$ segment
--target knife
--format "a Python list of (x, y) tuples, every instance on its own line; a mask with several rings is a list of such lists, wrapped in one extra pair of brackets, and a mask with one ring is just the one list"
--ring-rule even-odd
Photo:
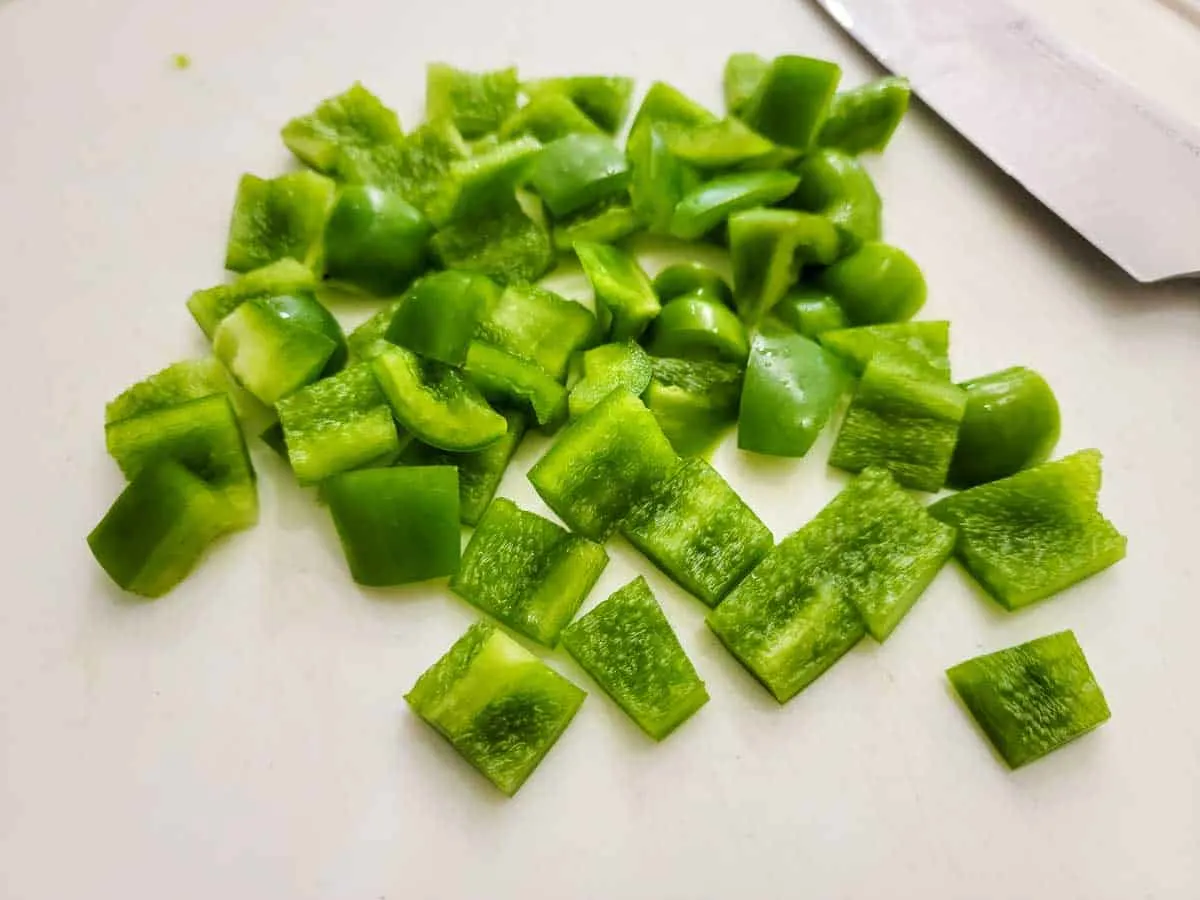
[(1103, 67), (1063, 44), (1035, 19), (1002, 0), (816, 0), (833, 19), (886, 68), (908, 77), (919, 98), (1010, 176), (1139, 282), (1152, 282), (1174, 277), (1200, 275), (1200, 130), (1171, 118)]

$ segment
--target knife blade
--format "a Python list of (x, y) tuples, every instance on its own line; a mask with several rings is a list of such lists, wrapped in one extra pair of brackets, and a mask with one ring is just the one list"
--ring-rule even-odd
[(920, 99), (1010, 176), (1139, 282), (1152, 282), (1174, 277), (1200, 275), (1200, 130), (1167, 115), (1105, 68), (1063, 43), (1028, 14), (1000, 0), (816, 0), (832, 18), (885, 67), (908, 78)]

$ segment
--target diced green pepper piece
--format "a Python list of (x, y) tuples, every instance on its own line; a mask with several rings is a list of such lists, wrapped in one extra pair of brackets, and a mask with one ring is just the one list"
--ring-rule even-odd
[(267, 181), (250, 174), (242, 175), (231, 219), (224, 267), (235, 272), (248, 272), (289, 257), (314, 269), (320, 262), (321, 239), (327, 217), (334, 200), (335, 184), (331, 179), (311, 171), (289, 173)]
[(652, 361), (653, 375), (642, 398), (676, 452), (684, 456), (697, 456), (709, 453), (737, 418), (743, 376), (741, 366), (736, 364), (655, 357)]
[(665, 305), (657, 319), (652, 323), (646, 347), (653, 355), (684, 359), (722, 361), (743, 365), (750, 352), (750, 344), (744, 325), (725, 304), (702, 293), (676, 297)]
[(848, 327), (850, 323), (841, 307), (833, 297), (826, 292), (810, 286), (800, 285), (789, 291), (772, 309), (772, 313), (779, 321), (806, 337), (816, 339), (825, 332)]
[(451, 224), (438, 232), (432, 240), (432, 247), (444, 267), (482, 273), (503, 284), (535, 281), (555, 266), (556, 255), (550, 234), (544, 224), (531, 217), (515, 198), (492, 209), (484, 216)]
[(800, 266), (811, 263), (828, 264), (838, 256), (839, 237), (835, 227), (822, 216), (788, 210), (768, 209), (753, 209), (735, 213), (729, 219), (729, 241), (733, 272), (734, 294), (738, 312), (744, 321), (756, 325), (782, 298), (798, 278)]
[(667, 138), (668, 150), (678, 158), (702, 171), (720, 170), (743, 166), (751, 166), (764, 160), (771, 160), (777, 167), (795, 158), (797, 151), (780, 147), (748, 127), (738, 119), (729, 118), (714, 122), (692, 125), (669, 123), (662, 125)]
[(778, 170), (764, 170), (723, 175), (708, 181), (690, 191), (676, 205), (670, 220), (670, 234), (686, 240), (698, 239), (717, 227), (734, 213), (776, 203), (792, 194), (799, 182), (798, 177), (789, 172)]
[(531, 168), (530, 183), (555, 217), (561, 217), (615, 197), (624, 192), (629, 180), (629, 166), (624, 154), (607, 135), (571, 134), (546, 145)]
[(727, 112), (731, 115), (741, 116), (750, 100), (754, 95), (771, 66), (770, 62), (758, 54), (744, 52), (731, 54), (726, 63), (723, 75), (723, 92)]
[(630, 206), (621, 198), (583, 211), (555, 224), (553, 234), (554, 247), (561, 253), (571, 252), (576, 242), (590, 242), (606, 244), (615, 243), (641, 230), (642, 222)]
[(719, 473), (703, 459), (685, 459), (668, 478), (654, 487), (643, 502), (637, 505), (621, 525), (621, 533), (667, 575), (710, 607), (716, 607), (729, 592), (773, 547), (773, 538), (769, 530)]
[(795, 169), (801, 180), (792, 199), (797, 208), (822, 215), (834, 224), (840, 233), (842, 254), (851, 252), (867, 241), (878, 240), (882, 233), (882, 203), (869, 174), (853, 157), (835, 150), (825, 149), (808, 154)]
[(631, 135), (637, 132), (640, 127), (658, 123), (665, 123), (685, 125), (701, 125), (718, 121), (713, 113), (664, 82), (656, 81), (649, 88), (636, 114), (630, 130)]
[(503, 140), (529, 135), (544, 143), (549, 143), (571, 134), (592, 134), (599, 135), (604, 133), (568, 96), (552, 92), (544, 92), (533, 96), (527, 104), (519, 109), (502, 124), (498, 136)]
[(494, 499), (480, 520), (464, 552), (461, 568), (450, 582), (452, 591), (522, 635), (549, 647), (555, 647), (562, 629), (570, 622), (609, 560), (603, 546), (572, 534), (551, 521), (521, 509), (505, 497)]
[(828, 422), (848, 385), (847, 375), (838, 360), (813, 341), (773, 323), (769, 323), (754, 337), (742, 391), (738, 421), (738, 447), (743, 450), (778, 456), (801, 457), (806, 454)]
[(521, 137), (452, 163), (442, 183), (426, 204), (426, 211), (432, 221), (440, 227), (452, 222), (462, 221), (469, 226), (473, 220), (494, 215), (496, 210), (502, 211), (510, 206), (517, 186), (524, 181), (532, 165), (543, 154), (542, 144), (532, 137)]
[(448, 740), (461, 756), (507, 795), (512, 797), (537, 767), (571, 721), (587, 694), (490, 623), (480, 622), (470, 628), (417, 682), (405, 699), (416, 714)]
[(932, 492), (943, 487), (956, 442), (958, 430), (966, 405), (966, 392), (937, 375), (914, 369), (888, 355), (873, 358), (867, 366), (843, 423), (830, 457), (830, 465), (855, 473), (871, 465), (885, 468), (902, 484), (913, 489)]
[(207, 357), (177, 362), (129, 387), (105, 406), (105, 424), (148, 413), (177, 404), (225, 393), (229, 390), (230, 382), (225, 369), (215, 357)]
[(447, 119), (453, 122), (465, 138), (474, 139), (494, 131), (516, 111), (519, 85), (516, 68), (510, 68), (486, 72), (471, 72), (457, 69), (444, 63), (431, 63), (427, 65), (426, 86), (426, 114), (429, 119)]
[(654, 278), (653, 285), (656, 292), (663, 303), (685, 295), (701, 294), (730, 306), (733, 304), (733, 293), (728, 283), (718, 272), (706, 265), (698, 262), (689, 261), (670, 265), (660, 271)]
[(965, 706), (1009, 767), (1015, 768), (1036, 760), (1090, 731), (1110, 719), (1110, 709), (1074, 633), (1068, 630), (1045, 636), (1017, 646), (970, 659), (947, 670), (947, 676)]
[(454, 163), (471, 155), (463, 137), (448, 119), (428, 121), (399, 142), (379, 146), (369, 153), (346, 159), (343, 164), (345, 178), (348, 183), (373, 185), (398, 194), (424, 213), (432, 197), (437, 194)]
[(926, 371), (946, 379), (950, 378), (949, 345), (949, 321), (916, 321), (830, 330), (821, 334), (820, 341), (822, 345), (845, 361), (855, 374), (861, 374), (876, 356), (887, 355), (895, 362), (907, 365), (919, 371)]
[(825, 119), (841, 76), (840, 66), (828, 61), (798, 56), (781, 56), (774, 59), (762, 77), (754, 93), (745, 103), (742, 115), (749, 126), (774, 141), (804, 151), (812, 146)]
[(1014, 367), (964, 382), (960, 385), (967, 393), (967, 402), (948, 476), (948, 484), (958, 488), (967, 488), (1009, 476), (1047, 459), (1057, 443), (1060, 432), (1060, 412), (1054, 393), (1044, 379), (1034, 371), (1023, 367)]
[(452, 575), (459, 569), (461, 537), (457, 472), (452, 466), (378, 468), (337, 474), (322, 484), (322, 494), (328, 505), (354, 581), (366, 586), (392, 586)]
[(521, 88), (531, 97), (531, 102), (551, 96), (565, 96), (578, 106), (599, 128), (610, 134), (615, 134), (623, 125), (628, 113), (634, 85), (632, 77), (582, 75), (542, 79), (524, 83)]
[(698, 171), (680, 160), (671, 153), (664, 128), (649, 121), (630, 133), (626, 151), (630, 166), (629, 192), (632, 209), (652, 234), (668, 234), (674, 210), (680, 201), (701, 182), (701, 177)]
[(1101, 454), (1095, 450), (1086, 450), (941, 499), (930, 507), (931, 515), (958, 528), (957, 556), (967, 569), (999, 603), (1010, 611), (1046, 598), (1114, 564), (1126, 555), (1126, 538), (1099, 512), (1098, 497), (1101, 480)]
[(497, 285), (485, 276), (473, 273), (450, 270), (431, 274), (414, 283), (405, 294), (383, 337), (389, 342), (401, 346), (429, 359), (456, 366), (465, 363), (468, 346), (477, 329), (484, 311), (500, 297), (501, 292)]
[(569, 361), (574, 354), (589, 342), (596, 328), (595, 318), (588, 309), (549, 290), (529, 285), (510, 285), (486, 304), (474, 334), (478, 339), (495, 345), (517, 356), (537, 363), (554, 379), (561, 380), (565, 377)]
[(614, 246), (579, 241), (574, 248), (587, 278), (595, 293), (597, 304), (608, 310), (612, 317), (611, 338), (616, 341), (638, 338), (662, 309), (649, 278), (633, 256)]
[(402, 298), (397, 298), (382, 307), (347, 335), (347, 344), (350, 363), (367, 362), (390, 344), (384, 337), (402, 302)]
[(168, 592), (188, 575), (210, 543), (226, 529), (226, 515), (223, 502), (207, 483), (179, 463), (168, 459), (149, 464), (125, 488), (87, 539), (93, 556), (114, 582), (123, 589), (148, 598), (156, 598)]
[(282, 141), (302, 162), (323, 173), (333, 175), (342, 174), (345, 158), (369, 154), (377, 147), (396, 143), (404, 138), (398, 116), (360, 83), (356, 82), (345, 92), (322, 102), (312, 113), (290, 120), (282, 130)]
[(535, 489), (547, 504), (573, 530), (593, 540), (605, 540), (636, 503), (657, 483), (672, 472), (678, 457), (652, 415), (637, 398), (627, 392), (615, 391), (587, 413), (567, 426), (550, 448), (530, 470), (528, 476)]
[(278, 402), (276, 408), (284, 433), (290, 464), (301, 484), (315, 484), (334, 474), (366, 465), (388, 454), (396, 454), (400, 448), (400, 438), (387, 400), (373, 374), (370, 365), (363, 363), (348, 368), (338, 374), (305, 387)]
[(910, 85), (906, 78), (890, 76), (835, 94), (817, 140), (818, 146), (834, 148), (850, 154), (857, 154), (870, 151), (880, 152), (884, 150), (908, 108)]
[(896, 247), (876, 242), (866, 242), (855, 252), (838, 260), (820, 273), (816, 283), (835, 298), (853, 324), (863, 325), (907, 321), (923, 307), (926, 297), (926, 283), (918, 266), (908, 255)]
[(652, 364), (650, 358), (639, 345), (631, 341), (621, 343), (605, 344), (587, 351), (582, 356), (583, 376), (571, 390), (568, 401), (570, 418), (575, 419), (586, 413), (615, 390), (622, 389), (636, 396), (646, 390), (652, 374)]
[(240, 276), (232, 283), (198, 291), (192, 294), (187, 303), (190, 312), (207, 337), (211, 338), (221, 320), (243, 302), (254, 297), (288, 295), (301, 291), (311, 291), (317, 286), (317, 280), (309, 268), (296, 260), (285, 258)]
[(565, 387), (551, 376), (538, 364), (483, 341), (471, 341), (463, 371), (464, 375), (494, 404), (513, 406), (529, 412), (544, 429), (553, 430), (567, 417), (567, 393)]
[(661, 741), (708, 702), (709, 697), (705, 686), (685, 652), (645, 579), (639, 575), (565, 630), (562, 642), (571, 655), (644, 732), (656, 741)]
[(457, 369), (421, 357), (401, 347), (393, 347), (382, 351), (372, 359), (370, 365), (399, 423), (417, 439), (439, 449), (460, 452), (479, 450), (500, 439), (508, 428), (503, 417), (492, 409), (477, 388)]
[(440, 450), (413, 440), (401, 453), (401, 463), (407, 465), (426, 466), (435, 465), (456, 467), (458, 471), (460, 515), (463, 524), (474, 526), (483, 515), (500, 484), (506, 469), (521, 441), (527, 428), (525, 415), (517, 412), (504, 413), (508, 431), (500, 439), (481, 450), (468, 453), (454, 453)]
[(426, 267), (428, 242), (434, 230), (422, 213), (396, 193), (365, 185), (346, 185), (340, 191), (324, 230), (325, 272), (328, 278), (380, 295), (400, 293)]

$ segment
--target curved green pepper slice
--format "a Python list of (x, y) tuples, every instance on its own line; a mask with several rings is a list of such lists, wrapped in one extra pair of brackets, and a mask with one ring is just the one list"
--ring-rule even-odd
[(609, 199), (623, 192), (629, 180), (629, 166), (625, 155), (607, 135), (572, 134), (559, 139), (544, 147), (530, 171), (529, 182), (555, 217), (561, 217)]
[(317, 287), (317, 279), (308, 267), (290, 257), (240, 275), (232, 284), (224, 284), (194, 292), (187, 301), (187, 306), (193, 317), (207, 337), (211, 338), (221, 320), (243, 302), (254, 297), (284, 295), (299, 291), (311, 291)]
[(500, 288), (484, 275), (450, 270), (429, 275), (415, 283), (405, 294), (384, 335), (385, 340), (408, 349), (422, 356), (450, 365), (460, 365), (465, 361), (469, 344), (477, 329), (479, 321), (485, 310), (500, 297)]
[(924, 304), (926, 297), (926, 283), (918, 266), (906, 253), (895, 247), (874, 241), (865, 243), (853, 253), (838, 260), (821, 272), (817, 279), (818, 285), (833, 295), (853, 324), (860, 325), (904, 321), (911, 318)]
[(747, 323), (754, 324), (761, 320), (785, 294), (798, 277), (800, 266), (809, 263), (831, 263), (838, 253), (839, 239), (835, 226), (821, 216), (789, 210), (754, 209), (737, 213), (729, 218), (729, 242), (733, 270), (734, 292), (738, 312)]
[(347, 185), (341, 189), (324, 230), (325, 268), (327, 277), (382, 295), (395, 294), (405, 289), (414, 277), (426, 267), (428, 242), (434, 230), (423, 215), (398, 194), (363, 185)]
[(471, 341), (462, 373), (489, 399), (498, 404), (515, 405), (532, 413), (539, 425), (548, 430), (556, 428), (567, 415), (567, 393), (564, 387), (539, 364), (482, 341)]
[(846, 153), (855, 154), (871, 151), (882, 152), (887, 145), (908, 107), (910, 92), (909, 81), (900, 77), (886, 77), (837, 94), (833, 99), (817, 142), (819, 146), (835, 148)]
[(835, 150), (826, 149), (814, 152), (805, 157), (796, 169), (800, 182), (792, 201), (798, 208), (823, 215), (836, 225), (842, 237), (843, 252), (849, 252), (866, 241), (877, 240), (882, 232), (882, 206), (880, 198), (868, 173), (853, 157)]
[(619, 130), (627, 117), (634, 86), (634, 79), (623, 76), (580, 75), (535, 80), (523, 83), (522, 88), (530, 97), (532, 102), (548, 96), (562, 96), (568, 98), (598, 127), (609, 134), (614, 134)]
[(656, 292), (663, 303), (685, 295), (701, 294), (728, 305), (733, 305), (733, 293), (727, 281), (713, 268), (702, 263), (690, 261), (671, 264), (660, 271), (654, 278), (653, 285)]
[(671, 218), (670, 231), (674, 236), (689, 240), (700, 238), (711, 231), (736, 212), (775, 203), (791, 195), (799, 182), (799, 177), (783, 170), (767, 170), (726, 175), (707, 181), (684, 196), (676, 206)]
[(825, 332), (848, 327), (850, 323), (841, 307), (829, 293), (814, 287), (801, 285), (790, 290), (773, 308), (772, 313), (779, 321), (806, 337), (814, 339)]
[(636, 260), (626, 252), (613, 246), (579, 241), (574, 248), (587, 278), (594, 290), (598, 309), (602, 307), (612, 315), (611, 338), (616, 341), (638, 338), (662, 308), (650, 280)]
[(823, 122), (841, 76), (841, 69), (833, 62), (798, 56), (780, 56), (772, 61), (753, 94), (745, 103), (743, 117), (750, 127), (774, 141), (803, 151), (812, 146)]
[(726, 108), (730, 115), (741, 116), (750, 100), (754, 95), (770, 67), (770, 62), (758, 54), (750, 53), (733, 53), (727, 60), (723, 74), (723, 92)]
[(724, 304), (700, 293), (675, 298), (667, 303), (651, 327), (646, 350), (657, 356), (685, 359), (722, 361), (743, 364), (751, 350), (745, 327), (735, 314)]

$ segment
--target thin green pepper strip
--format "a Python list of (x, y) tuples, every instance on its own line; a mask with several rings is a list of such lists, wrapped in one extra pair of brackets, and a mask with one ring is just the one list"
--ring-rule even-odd
[(842, 238), (842, 255), (857, 249), (863, 242), (878, 240), (882, 232), (882, 203), (869, 174), (853, 157), (832, 149), (822, 149), (807, 155), (796, 168), (800, 182), (791, 202), (803, 210), (819, 214), (830, 220), (837, 227)]
[(612, 316), (611, 338), (616, 341), (638, 338), (662, 309), (648, 276), (632, 256), (621, 249), (608, 245), (580, 242), (574, 248), (586, 275), (594, 290), (598, 306), (602, 305)]
[(775, 203), (782, 200), (793, 193), (799, 181), (798, 177), (789, 172), (778, 170), (766, 170), (720, 176), (702, 184), (682, 197), (676, 206), (670, 220), (670, 234), (686, 240), (698, 239), (714, 229), (736, 212)]
[(838, 93), (831, 102), (828, 115), (821, 129), (817, 142), (819, 146), (835, 148), (851, 155), (870, 151), (883, 152), (908, 108), (910, 89), (907, 79), (899, 77), (885, 77), (854, 89)]
[(801, 266), (812, 263), (827, 264), (837, 258), (839, 238), (835, 227), (823, 217), (789, 210), (753, 209), (733, 214), (729, 220), (729, 240), (733, 274), (735, 300), (740, 317), (750, 325), (758, 324), (785, 295), (798, 278)]

